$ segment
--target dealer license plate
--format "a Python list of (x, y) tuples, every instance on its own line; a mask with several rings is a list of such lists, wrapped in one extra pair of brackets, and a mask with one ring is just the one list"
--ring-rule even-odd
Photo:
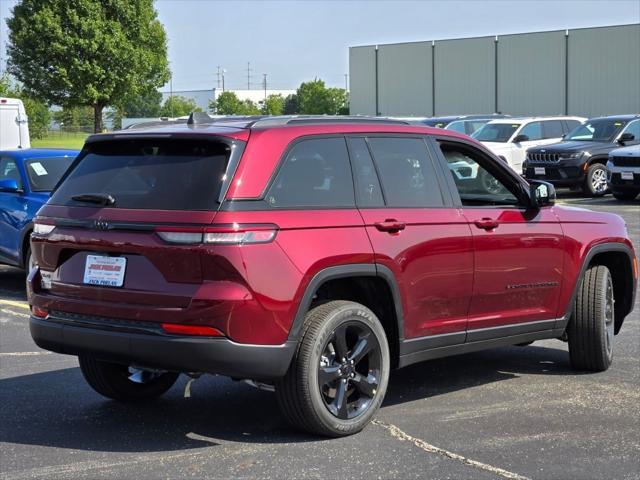
[(86, 259), (84, 278), (84, 284), (113, 287), (120, 287), (123, 285), (126, 267), (126, 257), (116, 257), (92, 255), (88, 255)]
[(634, 173), (632, 172), (621, 172), (621, 179), (626, 180), (633, 180), (634, 178)]

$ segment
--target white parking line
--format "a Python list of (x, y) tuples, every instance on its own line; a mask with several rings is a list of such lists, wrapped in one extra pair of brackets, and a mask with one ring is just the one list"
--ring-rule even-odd
[(412, 443), (417, 447), (427, 452), (437, 454), (447, 458), (452, 459), (481, 470), (487, 471), (504, 478), (516, 480), (529, 480), (527, 477), (496, 467), (477, 461), (435, 446), (415, 437), (409, 435), (394, 425), (389, 424), (373, 419), (372, 423), (389, 431), (391, 436), (401, 441), (408, 441)]
[(0, 309), (0, 312), (6, 314), (21, 317), (25, 318), (29, 318), (31, 316), (28, 314), (20, 312), (16, 312), (8, 309)]
[(38, 351), (36, 352), (8, 352), (0, 353), (0, 357), (7, 356), (30, 356), (43, 355), (47, 355), (52, 354), (52, 352), (46, 351)]

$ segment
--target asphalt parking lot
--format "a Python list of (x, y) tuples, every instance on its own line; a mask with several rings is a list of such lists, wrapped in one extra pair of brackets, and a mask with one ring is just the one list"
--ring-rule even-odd
[[(601, 374), (579, 374), (569, 369), (567, 345), (559, 341), (539, 341), (528, 347), (509, 347), (417, 364), (392, 374), (388, 394), (375, 422), (358, 435), (338, 440), (319, 439), (292, 431), (283, 421), (273, 395), (222, 377), (201, 377), (191, 385), (191, 398), (184, 398), (185, 379), (181, 379), (169, 393), (156, 402), (142, 406), (125, 406), (103, 399), (84, 383), (75, 358), (44, 352), (34, 345), (29, 334), (23, 272), (0, 266), (0, 479), (45, 478), (175, 478), (179, 477), (240, 478), (470, 478), (640, 478), (640, 306), (628, 317), (616, 341), (613, 368)], [(561, 197), (560, 202), (619, 214), (624, 217), (637, 248), (640, 244), (640, 202), (622, 204), (609, 196), (599, 199)]]

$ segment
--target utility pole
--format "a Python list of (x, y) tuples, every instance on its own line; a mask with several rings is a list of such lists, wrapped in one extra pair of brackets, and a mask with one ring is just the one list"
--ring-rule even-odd
[(348, 86), (348, 74), (346, 73), (344, 74), (345, 82), (345, 90), (347, 93), (349, 89)]
[(264, 72), (263, 77), (264, 97), (266, 101), (267, 95), (267, 74), (265, 73)]
[(174, 110), (173, 97), (172, 79), (172, 75), (171, 73), (170, 80), (170, 105), (171, 117), (173, 117)]
[(225, 89), (225, 77), (226, 69), (222, 69), (222, 74), (221, 72), (222, 80), (222, 90), (224, 93)]
[(221, 66), (217, 66), (217, 88), (220, 88), (221, 86)]
[(247, 62), (247, 90), (250, 90), (250, 79), (251, 75), (250, 74), (251, 70), (250, 66), (250, 62)]

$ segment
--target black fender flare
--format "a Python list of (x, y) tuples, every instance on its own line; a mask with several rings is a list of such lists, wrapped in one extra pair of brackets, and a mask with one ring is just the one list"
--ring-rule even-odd
[(556, 329), (566, 327), (572, 315), (575, 302), (577, 295), (586, 271), (596, 255), (603, 253), (609, 253), (622, 252), (627, 254), (631, 275), (629, 279), (632, 287), (630, 297), (625, 305), (625, 312), (623, 318), (616, 320), (615, 333), (618, 333), (625, 317), (632, 311), (634, 306), (637, 287), (637, 280), (634, 276), (634, 269), (633, 264), (635, 256), (633, 250), (624, 243), (608, 242), (592, 246), (583, 258), (582, 265), (568, 305), (563, 316), (558, 321), (555, 326)]
[(404, 338), (404, 330), (403, 311), (399, 285), (392, 271), (386, 266), (374, 263), (368, 264), (347, 264), (329, 267), (319, 271), (313, 277), (307, 286), (299, 305), (288, 335), (288, 341), (299, 341), (301, 334), (305, 316), (312, 302), (314, 295), (323, 284), (328, 281), (341, 278), (369, 276), (382, 278), (388, 284), (393, 298), (397, 321), (398, 336), (400, 343)]

